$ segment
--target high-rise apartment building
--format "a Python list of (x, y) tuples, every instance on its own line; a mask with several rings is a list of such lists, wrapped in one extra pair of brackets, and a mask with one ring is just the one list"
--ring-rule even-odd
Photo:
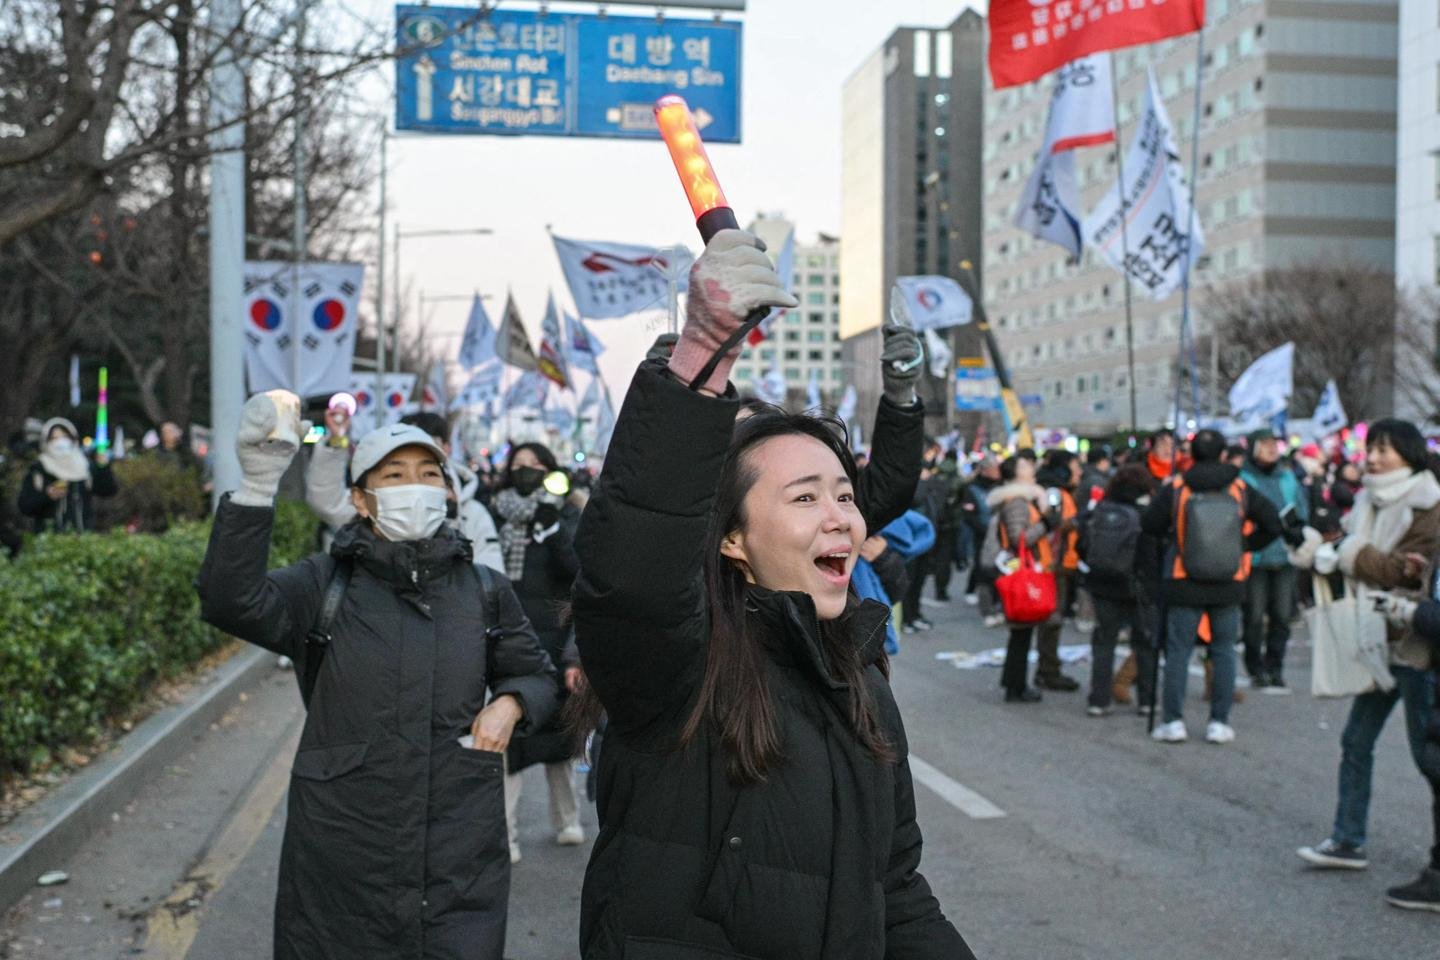
[[(1210, 0), (1204, 36), (1196, 206), (1207, 243), (1192, 275), (1192, 329), (1206, 336), (1205, 290), (1262, 269), (1319, 260), (1352, 258), (1389, 267), (1395, 257), (1396, 0), (1301, 2), (1294, 0)], [(1031, 171), (1044, 131), (1053, 79), (985, 94), (984, 246), (987, 307), (1018, 390), (1040, 404), (1030, 410), (1032, 422), (1098, 436), (1127, 428), (1130, 418), (1123, 278), (1087, 249), (1076, 266), (1059, 247), (1033, 239), (1012, 225), (1016, 201)], [(1190, 162), (1197, 89), (1197, 37), (1191, 36), (1114, 53), (1122, 144), (1128, 146), (1145, 99), (1147, 69), (1153, 68), (1187, 166)], [(1172, 417), (1182, 301), (1179, 291), (1161, 303), (1134, 298), (1133, 317), (1137, 427), (1155, 427)], [(1116, 179), (1113, 148), (1082, 148), (1077, 164), (1084, 209), (1088, 212)], [(1428, 95), (1437, 96), (1433, 46)]]
[[(978, 275), (981, 269), (981, 155), (984, 79), (985, 19), (972, 10), (965, 10), (948, 28), (898, 28), (848, 79), (843, 90), (842, 171), (842, 233), (840, 325), (845, 362), (859, 393), (860, 420), (868, 427), (880, 394), (880, 328), (888, 317), (890, 290), (897, 276), (931, 274), (958, 277), (960, 260), (971, 260)], [(928, 377), (922, 390), (932, 431), (946, 425), (951, 384)], [(954, 337), (960, 355), (977, 353), (974, 331), (961, 328)]]
[[(1405, 293), (1440, 293), (1440, 14), (1429, 0), (1401, 0), (1399, 7), (1399, 35), (1397, 147), (1395, 234), (1395, 271), (1397, 282)], [(1397, 363), (1407, 366), (1397, 371), (1396, 380), (1421, 377), (1434, 383), (1440, 351), (1435, 328), (1406, 333), (1406, 345), (1431, 347), (1427, 350), (1397, 351)], [(1397, 414), (1422, 420), (1434, 419), (1436, 411), (1423, 393), (1397, 388), (1394, 403)], [(1440, 386), (1432, 390), (1440, 396)]]
[[(793, 402), (802, 405), (813, 377), (826, 404), (837, 405), (846, 380), (841, 352), (839, 317), (841, 240), (821, 233), (814, 243), (800, 243), (797, 235), (793, 258), (791, 292), (801, 302), (798, 308), (784, 312), (772, 326), (770, 336), (755, 347), (745, 346), (731, 376), (741, 391), (754, 391), (756, 383), (773, 367), (780, 370), (786, 382), (787, 392)], [(778, 261), (788, 236), (795, 230), (794, 224), (782, 217), (762, 215), (747, 227), (764, 241), (772, 261)]]

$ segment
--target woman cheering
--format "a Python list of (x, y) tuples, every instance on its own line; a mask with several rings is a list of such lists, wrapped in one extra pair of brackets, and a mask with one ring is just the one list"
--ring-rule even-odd
[(608, 713), (610, 728), (598, 763), (600, 832), (587, 872), (582, 902), (581, 949), (586, 960), (716, 960), (862, 960), (972, 957), (917, 870), (921, 851), (904, 729), (888, 684), (883, 647), (887, 609), (855, 598), (849, 582), (868, 528), (855, 499), (856, 468), (837, 423), (770, 412), (735, 423), (738, 404), (726, 381), (737, 350), (721, 351), (753, 308), (794, 305), (753, 235), (732, 229), (717, 234), (692, 270), (688, 318), (670, 361), (648, 360), (636, 374), (616, 427), (601, 480), (580, 524), (574, 610), (578, 646), (589, 683)]

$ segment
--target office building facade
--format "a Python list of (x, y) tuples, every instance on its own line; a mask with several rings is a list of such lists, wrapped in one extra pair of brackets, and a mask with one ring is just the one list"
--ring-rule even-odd
[[(970, 261), (977, 276), (982, 270), (981, 148), (983, 129), (985, 19), (972, 10), (965, 10), (950, 26), (937, 29), (900, 27), (849, 77), (843, 90), (842, 171), (842, 234), (845, 240), (841, 256), (840, 327), (845, 362), (859, 393), (859, 418), (868, 428), (881, 391), (880, 369), (881, 327), (889, 316), (890, 289), (899, 275), (935, 274), (962, 279), (960, 261)], [(921, 391), (927, 405), (927, 426), (936, 433), (955, 420), (948, 414), (950, 383), (928, 377)], [(952, 332), (959, 356), (980, 351), (974, 329)]]
[[(822, 234), (814, 242), (801, 243), (797, 234), (793, 259), (791, 292), (801, 302), (798, 308), (786, 311), (773, 323), (769, 337), (756, 346), (745, 346), (731, 376), (742, 391), (754, 393), (759, 380), (773, 367), (780, 370), (786, 382), (788, 402), (793, 406), (805, 406), (809, 383), (814, 379), (827, 406), (837, 405), (846, 381), (841, 350), (839, 318), (841, 241), (837, 238)], [(764, 241), (772, 260), (777, 262), (788, 236), (796, 229), (793, 223), (783, 217), (762, 215), (747, 227)]]
[[(1395, 178), (1397, 3), (1276, 0), (1211, 0), (1201, 65), (1195, 35), (1114, 53), (1122, 143), (1128, 147), (1145, 100), (1148, 70), (1153, 68), (1187, 166), (1190, 161), (1200, 72), (1197, 208), (1207, 242), (1192, 275), (1192, 322), (1199, 341), (1208, 342), (1205, 291), (1271, 267), (1346, 258), (1390, 267), (1395, 257)], [(1136, 296), (1132, 303), (1134, 383), (1128, 369), (1124, 279), (1087, 248), (1077, 264), (1068, 264), (1066, 252), (1013, 227), (1014, 211), (1044, 134), (1052, 77), (1036, 83), (985, 93), (984, 171), (986, 304), (1012, 375), (1035, 423), (1100, 436), (1128, 429), (1133, 385), (1138, 429), (1153, 428), (1174, 419), (1183, 296), (1178, 291), (1159, 304)], [(1089, 211), (1116, 180), (1114, 150), (1107, 146), (1080, 149), (1077, 164), (1084, 209)], [(1190, 416), (1195, 400), (1187, 380), (1183, 385), (1182, 419)], [(1437, 96), (1432, 53), (1429, 96)], [(1193, 359), (1204, 368), (1210, 359), (1203, 350)]]

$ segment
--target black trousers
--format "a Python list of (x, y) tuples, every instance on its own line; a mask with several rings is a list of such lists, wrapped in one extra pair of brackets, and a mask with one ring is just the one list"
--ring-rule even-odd
[(908, 624), (921, 616), (921, 590), (928, 575), (931, 571), (931, 555), (927, 553), (913, 559), (907, 563), (907, 573), (909, 577), (909, 584), (902, 601), (902, 621)]
[(1029, 654), (1035, 630), (1035, 626), (1011, 626), (1005, 659), (1001, 675), (1001, 686), (1009, 693), (1017, 693), (1023, 690), (1027, 684)]
[(929, 555), (935, 582), (935, 594), (937, 599), (945, 598), (948, 594), (949, 585), (952, 579), (955, 544), (957, 533), (954, 528), (938, 530), (936, 542)]

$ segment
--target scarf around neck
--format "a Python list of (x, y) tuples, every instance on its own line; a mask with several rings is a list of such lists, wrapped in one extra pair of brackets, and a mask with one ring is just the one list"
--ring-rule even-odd
[(522, 495), (512, 487), (507, 487), (496, 494), (493, 500), (495, 510), (502, 522), (498, 532), (507, 575), (511, 581), (518, 584), (523, 576), (526, 549), (531, 542), (530, 525), (545, 493), (541, 487), (527, 496)]
[(1393, 551), (1412, 524), (1416, 510), (1428, 510), (1440, 503), (1440, 484), (1429, 470), (1414, 472), (1409, 466), (1382, 474), (1366, 474), (1352, 510), (1344, 522), (1347, 533), (1384, 552)]

